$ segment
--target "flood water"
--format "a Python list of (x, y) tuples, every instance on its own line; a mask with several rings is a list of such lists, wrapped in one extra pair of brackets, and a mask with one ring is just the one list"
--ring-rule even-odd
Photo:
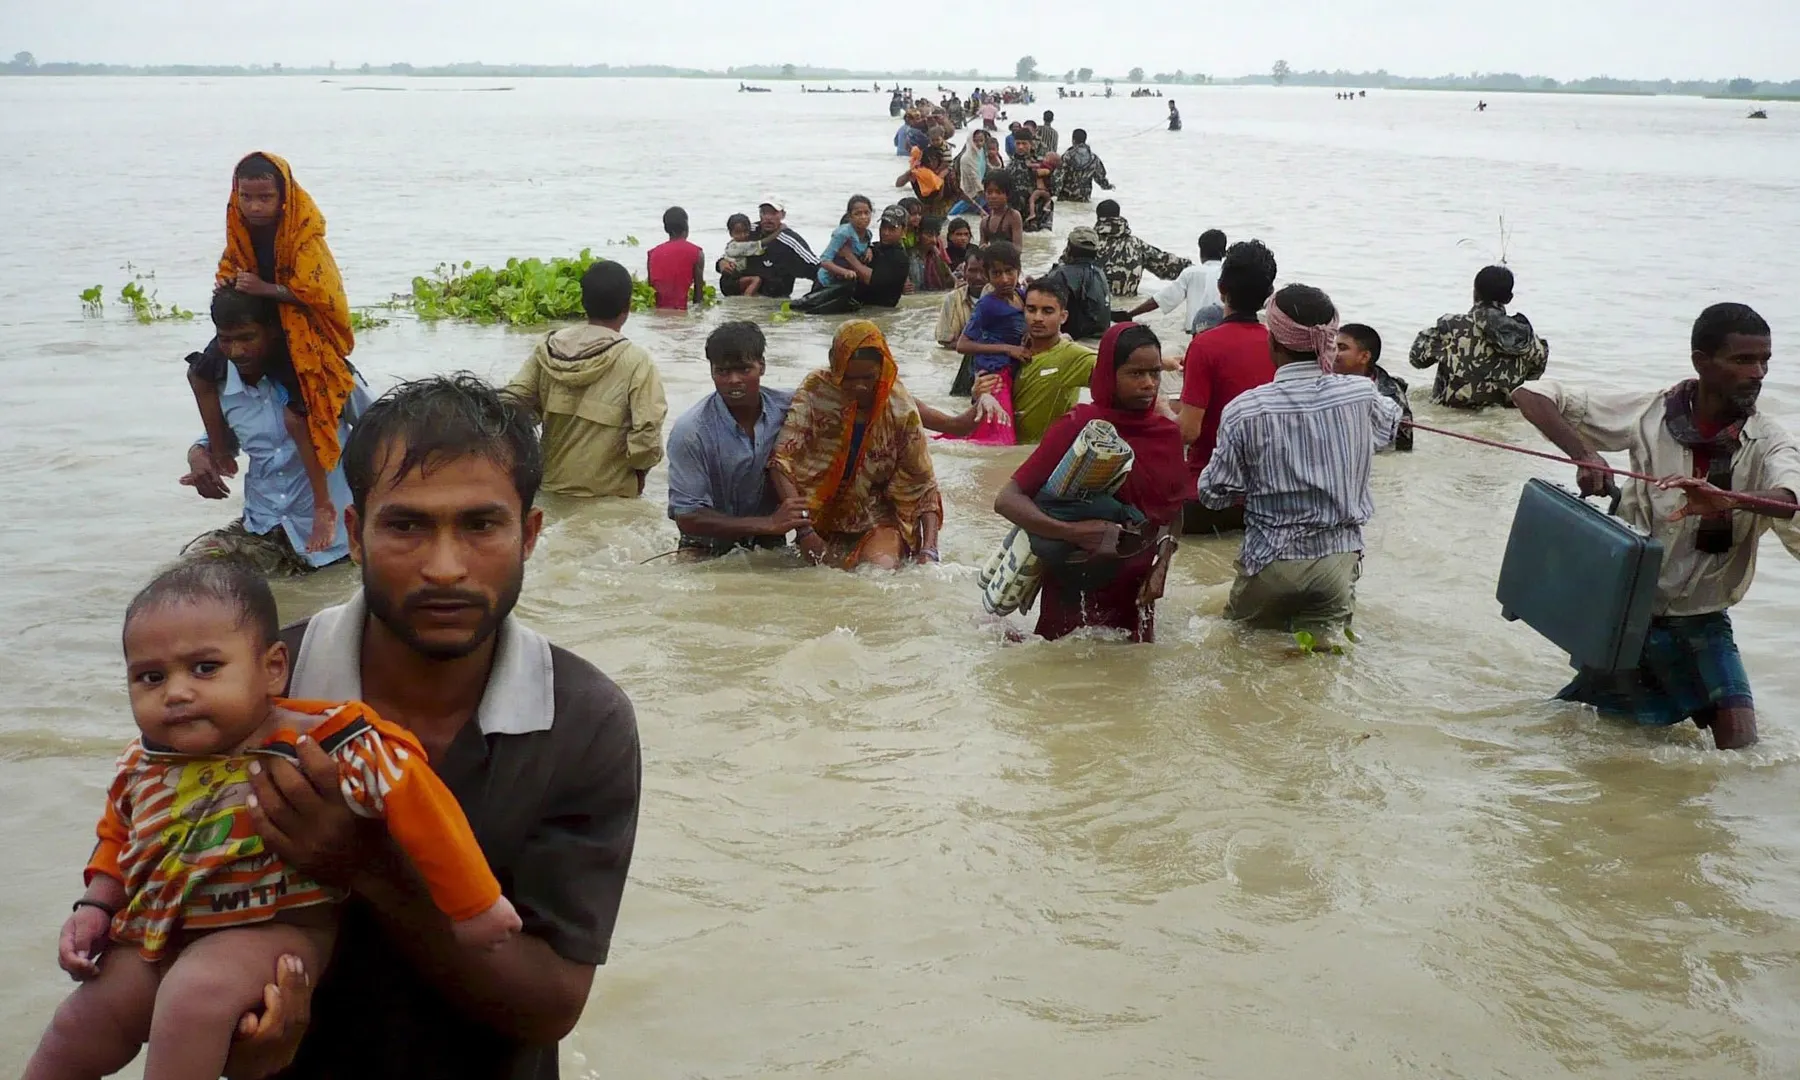
[[(610, 962), (564, 1055), (565, 1075), (665, 1080), (826, 1073), (850, 1077), (1792, 1077), (1800, 1068), (1799, 569), (1773, 540), (1737, 624), (1765, 735), (1752, 753), (1716, 754), (1692, 728), (1640, 732), (1546, 700), (1569, 673), (1554, 647), (1497, 612), (1495, 578), (1521, 481), (1569, 470), (1421, 433), (1416, 454), (1380, 458), (1353, 656), (1301, 659), (1278, 636), (1237, 633), (1218, 619), (1236, 542), (1184, 542), (1151, 647), (1087, 640), (1009, 645), (979, 611), (975, 571), (1004, 533), (990, 501), (1022, 454), (958, 446), (934, 450), (948, 505), (941, 566), (881, 577), (775, 564), (642, 562), (675, 546), (659, 467), (643, 501), (552, 501), (519, 613), (619, 681), (638, 707), (646, 780), (637, 853)], [(84, 319), (77, 292), (153, 270), (162, 300), (205, 309), (232, 163), (252, 147), (284, 154), (325, 212), (353, 304), (380, 302), (441, 261), (560, 255), (632, 236), (654, 243), (665, 206), (684, 204), (714, 254), (727, 216), (777, 192), (803, 235), (821, 244), (851, 193), (887, 197), (898, 169), (884, 95), (739, 95), (729, 82), (529, 80), (483, 84), (322, 79), (0, 79), (0, 635), (0, 799), (9, 868), (0, 887), (0, 1069), (16, 1073), (68, 983), (53, 957), (117, 751), (133, 734), (117, 647), (129, 595), (186, 541), (236, 512), (176, 485), (196, 422), (180, 359), (207, 337), (204, 322), (139, 326), (118, 311)], [(1504, 253), (1519, 275), (1519, 305), (1552, 343), (1551, 373), (1604, 386), (1665, 386), (1684, 376), (1691, 319), (1714, 300), (1748, 301), (1774, 324), (1778, 350), (1763, 408), (1800, 426), (1800, 381), (1787, 361), (1800, 319), (1800, 109), (1776, 105), (1756, 124), (1732, 101), (1526, 96), (1387, 93), (1344, 104), (1322, 89), (1180, 88), (1185, 132), (1163, 131), (1164, 100), (1050, 101), (1062, 133), (1088, 128), (1138, 234), (1186, 255), (1207, 226), (1271, 244), (1286, 282), (1314, 283), (1387, 336), (1390, 368), (1412, 379), (1419, 421), (1541, 446), (1516, 414), (1451, 415), (1424, 402), (1431, 376), (1404, 367), (1412, 333), (1466, 303), (1474, 270)], [(361, 337), (354, 359), (374, 384), (459, 368), (504, 381), (530, 353), (532, 333), (401, 319)], [(636, 315), (626, 329), (658, 358), (674, 414), (710, 391), (701, 343), (721, 318), (769, 318), (771, 302), (733, 301), (700, 315)], [(942, 405), (955, 363), (932, 345), (934, 299), (881, 316), (909, 387)], [(789, 387), (824, 361), (834, 319), (768, 324), (771, 383)], [(343, 567), (277, 589), (287, 618), (342, 599), (356, 582)], [(1029, 237), (1026, 270), (1046, 267), (1059, 240)], [(1056, 233), (1091, 220), (1091, 208), (1061, 206)], [(641, 269), (644, 247), (606, 251)]]

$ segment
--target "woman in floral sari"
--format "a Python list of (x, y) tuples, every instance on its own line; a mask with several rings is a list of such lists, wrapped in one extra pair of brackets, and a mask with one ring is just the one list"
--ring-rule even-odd
[(873, 323), (859, 319), (841, 326), (830, 349), (830, 368), (809, 374), (796, 392), (770, 463), (770, 476), (780, 499), (805, 498), (810, 524), (798, 530), (798, 546), (810, 560), (849, 569), (865, 563), (892, 570), (909, 558), (922, 562), (936, 561), (942, 504), (918, 407), (897, 378), (897, 368), (883, 336)]

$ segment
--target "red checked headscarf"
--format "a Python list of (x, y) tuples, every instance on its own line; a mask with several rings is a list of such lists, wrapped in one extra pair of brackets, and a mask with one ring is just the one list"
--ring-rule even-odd
[(1266, 307), (1265, 322), (1269, 335), (1278, 344), (1293, 353), (1315, 353), (1321, 369), (1329, 374), (1334, 370), (1339, 320), (1335, 313), (1328, 323), (1316, 326), (1303, 325), (1282, 311), (1278, 303), (1270, 302)]

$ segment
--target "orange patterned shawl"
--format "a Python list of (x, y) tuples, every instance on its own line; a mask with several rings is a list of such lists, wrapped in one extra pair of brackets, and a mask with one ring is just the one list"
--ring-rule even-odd
[[(770, 463), (788, 477), (807, 501), (817, 530), (827, 534), (856, 534), (885, 523), (897, 525), (908, 545), (916, 545), (918, 517), (926, 513), (942, 514), (942, 503), (917, 405), (898, 380), (896, 364), (880, 330), (871, 322), (856, 319), (841, 326), (830, 349), (830, 369), (810, 373), (797, 390)], [(842, 389), (841, 381), (853, 353), (865, 346), (880, 349), (882, 369), (859, 454), (852, 465), (850, 454), (854, 425), (860, 419), (855, 399)]]
[[(294, 180), (286, 160), (272, 154), (263, 153), (281, 172), (285, 195), (275, 240), (275, 285), (286, 286), (300, 303), (278, 305), (288, 348), (307, 409), (310, 437), (321, 466), (328, 471), (336, 466), (341, 452), (338, 436), (339, 418), (355, 383), (346, 361), (354, 346), (348, 303), (338, 268), (326, 242), (326, 222), (313, 200)], [(218, 269), (218, 283), (228, 285), (239, 271), (259, 271), (249, 228), (237, 208), (235, 181), (227, 213), (227, 241)]]

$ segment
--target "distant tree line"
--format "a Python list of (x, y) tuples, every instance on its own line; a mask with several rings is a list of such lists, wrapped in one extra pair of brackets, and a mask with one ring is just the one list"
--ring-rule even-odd
[[(339, 76), (348, 74), (435, 77), (652, 77), (766, 79), (866, 79), (998, 81), (1006, 76), (983, 74), (977, 69), (948, 70), (868, 71), (812, 67), (790, 63), (738, 66), (719, 71), (661, 65), (495, 65), (478, 62), (417, 66), (406, 63), (285, 67), (280, 63), (237, 65), (130, 65), (41, 62), (28, 50), (0, 63), (0, 75), (89, 75), (234, 76), (279, 75)], [(1512, 73), (1479, 73), (1425, 77), (1396, 76), (1388, 72), (1296, 71), (1284, 60), (1276, 62), (1268, 75), (1226, 78), (1182, 71), (1147, 76), (1144, 67), (1132, 67), (1123, 79), (1131, 83), (1275, 85), (1508, 92), (1568, 92), (1800, 98), (1800, 79), (1779, 83), (1742, 77), (1729, 80), (1633, 80), (1602, 76), (1564, 82), (1553, 78)], [(1046, 79), (1033, 56), (1024, 56), (1016, 63), (1013, 78), (1019, 82)], [(1064, 83), (1087, 83), (1097, 78), (1093, 67), (1081, 67), (1063, 72)]]

